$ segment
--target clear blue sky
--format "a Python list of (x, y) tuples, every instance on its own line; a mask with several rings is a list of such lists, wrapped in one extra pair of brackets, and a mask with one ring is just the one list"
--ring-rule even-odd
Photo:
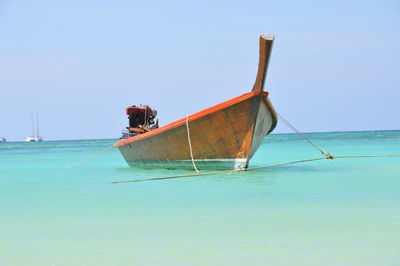
[[(400, 4), (399, 0), (359, 1), (196, 1), (83, 1), (4, 1), (0, 1), (0, 104), (0, 135), (12, 140), (22, 140), (30, 134), (30, 114), (39, 111), (42, 134), (45, 140), (58, 139), (107, 138), (119, 137), (127, 122), (124, 110), (127, 105), (146, 103), (158, 109), (161, 125), (220, 102), (250, 91), (256, 75), (258, 56), (258, 39), (260, 34), (275, 34), (276, 38), (266, 86), (276, 110), (304, 132), (319, 131), (376, 130), (400, 129)], [(276, 132), (290, 132), (284, 125), (279, 125)]]

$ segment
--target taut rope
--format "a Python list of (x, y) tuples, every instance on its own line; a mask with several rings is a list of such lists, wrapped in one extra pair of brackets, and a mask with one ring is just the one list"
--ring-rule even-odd
[(194, 169), (195, 169), (198, 174), (199, 172), (199, 171), (196, 166), (194, 160), (193, 156), (191, 140), (190, 136), (189, 125), (189, 115), (187, 115), (186, 120), (187, 137), (188, 137), (189, 148), (191, 157), (192, 164)]
[(204, 173), (193, 174), (173, 176), (161, 177), (142, 179), (115, 181), (110, 183), (120, 183), (135, 182), (152, 181), (159, 180), (172, 179), (188, 177), (193, 177), (211, 175), (226, 173), (240, 172), (243, 171), (260, 169), (265, 168), (277, 167), (286, 165), (302, 163), (321, 160), (328, 159), (335, 159), (356, 158), (379, 157), (400, 157), (400, 154), (392, 154), (388, 155), (364, 155), (344, 156), (340, 156), (322, 157), (303, 160), (289, 162), (269, 165), (266, 165), (255, 167), (244, 169), (227, 170)]
[(334, 159), (331, 157), (333, 157), (329, 152), (325, 151), (312, 142), (312, 141), (303, 134), (292, 125), (283, 117), (278, 113), (277, 114), (278, 116), (281, 121), (287, 126), (297, 133), (310, 144), (315, 148), (320, 151), (323, 155), (329, 159)]
[(266, 165), (244, 169), (239, 169), (218, 171), (214, 172), (203, 173), (199, 173), (195, 165), (193, 158), (189, 129), (188, 124), (188, 120), (189, 116), (187, 116), (186, 121), (189, 145), (193, 166), (198, 173), (196, 174), (181, 175), (175, 176), (160, 177), (143, 179), (128, 180), (116, 181), (111, 182), (114, 183), (138, 182), (147, 181), (152, 181), (157, 180), (172, 179), (188, 177), (193, 177), (218, 174), (238, 172), (242, 171), (260, 169), (264, 168), (268, 168), (301, 163), (321, 160), (328, 159), (334, 159), (357, 158), (385, 157), (400, 157), (400, 154), (378, 155), (364, 155), (342, 156), (334, 156), (328, 152), (323, 150), (315, 144), (303, 134), (293, 126), (284, 118), (278, 113), (278, 116), (282, 122), (301, 136), (310, 144), (325, 156), (316, 158), (302, 160), (283, 163), (274, 164), (270, 165)]
[(75, 163), (68, 166), (65, 167), (67, 168), (72, 168), (77, 166), (85, 162), (93, 159), (108, 151), (113, 148), (113, 145), (110, 146), (103, 150), (85, 159)]
[[(385, 157), (400, 157), (400, 154), (371, 155), (361, 155), (339, 156), (334, 156), (327, 152), (323, 150), (313, 143), (303, 134), (299, 131), (280, 115), (278, 115), (282, 122), (283, 122), (301, 136), (309, 143), (325, 156), (316, 158), (301, 160), (283, 163), (274, 164), (270, 165), (266, 165), (244, 169), (227, 170), (204, 173), (200, 173), (196, 166), (194, 161), (189, 127), (189, 114), (186, 118), (186, 127), (187, 131), (188, 141), (192, 164), (194, 169), (196, 170), (197, 174), (193, 174), (161, 177), (142, 179), (115, 181), (110, 183), (116, 183), (137, 182), (158, 180), (171, 179), (202, 176), (218, 174), (238, 172), (266, 168), (277, 167), (287, 165), (321, 160), (328, 159), (335, 159), (358, 158)], [(78, 162), (67, 166), (67, 168), (72, 168), (77, 166), (87, 161), (91, 160), (112, 149), (114, 145), (112, 145), (97, 153), (96, 154)]]

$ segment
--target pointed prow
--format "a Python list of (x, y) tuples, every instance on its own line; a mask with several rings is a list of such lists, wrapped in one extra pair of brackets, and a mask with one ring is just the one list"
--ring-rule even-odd
[(260, 39), (259, 63), (258, 70), (256, 80), (252, 90), (253, 92), (258, 91), (263, 91), (267, 72), (268, 71), (268, 67), (273, 44), (275, 36), (273, 35), (262, 35), (261, 34)]

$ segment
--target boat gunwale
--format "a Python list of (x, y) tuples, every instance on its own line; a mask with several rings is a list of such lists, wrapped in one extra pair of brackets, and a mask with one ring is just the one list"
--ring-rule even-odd
[[(196, 120), (212, 113), (219, 111), (228, 107), (246, 100), (253, 97), (261, 94), (267, 96), (270, 94), (265, 91), (253, 91), (255, 92), (250, 92), (231, 99), (215, 105), (190, 115), (188, 121), (189, 122)], [(115, 147), (119, 148), (141, 140), (157, 135), (161, 133), (175, 128), (183, 125), (187, 122), (187, 117), (185, 117), (158, 128), (145, 133), (124, 139), (119, 141), (114, 144), (114, 148)]]

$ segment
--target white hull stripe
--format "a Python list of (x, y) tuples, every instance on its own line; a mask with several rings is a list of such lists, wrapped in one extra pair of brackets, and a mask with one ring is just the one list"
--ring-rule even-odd
[[(220, 159), (195, 159), (193, 160), (194, 162), (199, 164), (209, 162), (214, 162), (219, 163), (217, 162), (226, 163), (233, 163), (234, 165), (234, 169), (238, 169), (243, 168), (246, 166), (247, 158), (222, 158)], [(192, 160), (179, 160), (182, 162), (192, 162)]]
[[(195, 162), (240, 162), (245, 163), (247, 159), (245, 158), (222, 158), (220, 159), (194, 159)], [(186, 162), (190, 162), (193, 160), (176, 160), (179, 161)]]

